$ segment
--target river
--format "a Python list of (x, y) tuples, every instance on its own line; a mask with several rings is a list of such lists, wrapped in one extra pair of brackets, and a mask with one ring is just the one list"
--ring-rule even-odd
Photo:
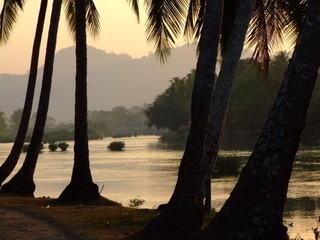
[[(118, 139), (106, 138), (102, 140), (89, 142), (91, 171), (94, 181), (99, 187), (103, 196), (128, 206), (129, 200), (137, 197), (145, 200), (143, 208), (155, 208), (160, 204), (167, 202), (173, 191), (176, 182), (179, 163), (184, 151), (169, 149), (158, 142), (158, 136), (140, 136), (136, 137)], [(320, 215), (320, 187), (319, 182), (320, 176), (318, 159), (320, 155), (320, 149), (299, 150), (290, 183), (284, 217), (291, 239), (299, 235), (305, 240), (314, 239), (313, 229), (317, 226), (316, 218)], [(40, 155), (35, 174), (36, 191), (34, 196), (39, 197), (43, 196), (56, 198), (70, 181), (73, 163), (73, 142), (68, 142), (70, 146), (66, 152), (50, 152), (47, 146)], [(230, 193), (237, 180), (237, 175), (212, 179), (212, 193), (213, 199), (212, 206), (218, 211)], [(111, 152), (106, 149), (110, 142), (119, 140), (124, 141), (126, 145), (125, 152)], [(0, 144), (0, 164), (5, 159), (11, 149), (12, 143)], [(233, 155), (249, 156), (250, 152), (232, 152)], [(22, 153), (17, 169), (20, 167), (26, 153)], [(223, 152), (223, 154), (230, 154), (230, 152)]]

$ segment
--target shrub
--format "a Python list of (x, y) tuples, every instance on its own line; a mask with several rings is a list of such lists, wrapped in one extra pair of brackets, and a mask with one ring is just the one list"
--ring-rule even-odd
[(125, 143), (122, 141), (114, 141), (116, 142), (112, 142), (108, 145), (107, 149), (108, 147), (108, 150), (113, 151), (124, 151), (125, 147)]
[(141, 198), (138, 196), (138, 197), (131, 199), (129, 199), (129, 207), (135, 208), (139, 208), (141, 206), (145, 203), (145, 200)]
[[(24, 144), (22, 148), (22, 152), (27, 152), (30, 145), (31, 144)], [(40, 148), (40, 152), (42, 152), (42, 151), (45, 147), (43, 143), (41, 143)]]
[(66, 151), (69, 146), (70, 145), (65, 142), (60, 142), (58, 145), (58, 146), (61, 150), (62, 151)]
[(22, 152), (27, 152), (30, 144), (24, 144), (22, 148)]
[(58, 144), (54, 142), (53, 142), (49, 144), (48, 147), (51, 152), (57, 151), (55, 150), (58, 148)]
[(241, 157), (234, 155), (228, 156), (224, 156), (218, 155), (218, 157), (215, 170), (214, 175), (223, 176), (232, 176), (237, 175), (241, 164), (242, 157)]

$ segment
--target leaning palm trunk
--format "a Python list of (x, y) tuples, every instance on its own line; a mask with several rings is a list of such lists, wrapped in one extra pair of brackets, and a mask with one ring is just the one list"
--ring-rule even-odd
[(25, 196), (33, 196), (35, 188), (33, 177), (39, 153), (43, 135), (44, 131), (45, 125), (49, 104), (50, 95), (52, 79), (54, 58), (56, 43), (61, 7), (62, 0), (54, 0), (52, 9), (52, 13), (50, 23), (46, 53), (44, 69), (43, 78), (39, 102), (35, 125), (32, 137), (28, 151), (24, 162), (22, 167), (12, 179), (1, 188), (1, 192), (15, 194)]
[(199, 191), (201, 183), (199, 176), (201, 175), (201, 161), (204, 150), (204, 143), (206, 135), (209, 113), (214, 84), (214, 78), (222, 16), (223, 0), (207, 0), (204, 21), (200, 43), (200, 54), (198, 60), (195, 79), (195, 83), (192, 95), (192, 110), (191, 115), (192, 121), (185, 151), (180, 165), (177, 183), (173, 194), (169, 202), (160, 216), (150, 222), (144, 232), (146, 239), (181, 239), (200, 229), (202, 225), (203, 211), (203, 206), (198, 200)]
[(71, 182), (62, 193), (59, 198), (59, 200), (68, 201), (75, 201), (100, 198), (100, 196), (97, 185), (93, 183), (89, 163), (89, 154), (87, 130), (87, 55), (86, 32), (86, 0), (78, 0), (75, 2), (76, 10), (76, 77), (75, 110), (75, 135), (74, 158), (74, 165), (72, 175)]
[(316, 0), (310, 0), (303, 28), (300, 34), (284, 80), (272, 110), (249, 160), (228, 200), (206, 229), (202, 239), (223, 239), (227, 240), (254, 239), (264, 240), (269, 239), (279, 240), (288, 239), (287, 229), (283, 224), (283, 214), (287, 191), (293, 163), (298, 148), (305, 122), (310, 100), (317, 76), (320, 64), (320, 2)]
[(10, 153), (5, 161), (0, 168), (0, 187), (3, 182), (11, 173), (15, 167), (19, 159), (24, 142), (27, 133), (32, 107), (36, 82), (37, 73), (40, 48), (46, 11), (47, 7), (47, 0), (42, 0), (41, 3), (38, 19), (36, 31), (34, 41), (31, 60), (29, 77), (24, 105), (22, 115), (19, 126), (15, 141)]
[(220, 71), (215, 88), (210, 112), (207, 136), (205, 143), (205, 153), (203, 159), (203, 166), (205, 170), (204, 182), (201, 190), (205, 192), (200, 194), (201, 197), (200, 201), (203, 201), (203, 197), (205, 196), (205, 210), (207, 211), (211, 210), (211, 182), (212, 172), (216, 164), (216, 159), (220, 144), (220, 141), (223, 131), (224, 120), (226, 115), (232, 87), (238, 62), (241, 56), (247, 30), (254, 8), (256, 0), (240, 0), (236, 13), (230, 35), (223, 55), (223, 59)]

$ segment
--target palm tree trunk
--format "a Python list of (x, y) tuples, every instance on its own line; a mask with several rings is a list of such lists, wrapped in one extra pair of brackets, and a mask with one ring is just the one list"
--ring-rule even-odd
[(192, 121), (185, 151), (181, 161), (177, 183), (173, 195), (161, 215), (149, 223), (144, 232), (146, 238), (159, 239), (181, 239), (200, 229), (202, 225), (203, 211), (203, 206), (198, 200), (199, 191), (201, 183), (199, 176), (201, 175), (201, 161), (204, 151), (204, 143), (206, 135), (209, 113), (213, 91), (215, 70), (222, 17), (223, 0), (206, 0), (206, 9), (200, 42), (200, 54), (198, 59), (195, 79), (195, 83), (192, 96), (192, 110), (191, 115)]
[(1, 188), (1, 192), (26, 196), (33, 196), (35, 188), (33, 177), (39, 153), (43, 135), (44, 131), (45, 125), (49, 104), (51, 87), (53, 70), (54, 59), (60, 14), (61, 10), (62, 0), (54, 0), (53, 4), (48, 37), (44, 69), (43, 78), (39, 102), (35, 125), (32, 137), (28, 151), (24, 162), (22, 167), (12, 179)]
[[(205, 186), (200, 189), (206, 189), (205, 193), (200, 194), (201, 197), (205, 196), (205, 211), (211, 211), (211, 182), (212, 172), (216, 164), (216, 159), (220, 144), (220, 140), (223, 132), (224, 121), (228, 106), (232, 87), (238, 62), (241, 56), (248, 26), (250, 22), (256, 1), (257, 0), (240, 0), (228, 40), (224, 51), (222, 64), (215, 88), (210, 112), (207, 137), (205, 144), (205, 153), (203, 158), (203, 162), (205, 170), (204, 181)], [(203, 202), (203, 199), (199, 200)]]
[(93, 183), (92, 176), (90, 171), (88, 142), (87, 129), (87, 54), (86, 31), (86, 0), (78, 0), (75, 2), (76, 10), (76, 77), (75, 110), (75, 134), (74, 157), (74, 164), (71, 182), (62, 193), (59, 198), (61, 201), (75, 201), (100, 198), (100, 196), (97, 185)]
[(24, 142), (27, 133), (32, 107), (33, 102), (36, 83), (39, 55), (42, 36), (48, 0), (42, 0), (41, 2), (38, 19), (36, 31), (34, 41), (31, 60), (29, 77), (23, 111), (15, 141), (10, 153), (5, 161), (0, 168), (0, 187), (3, 182), (11, 173), (15, 167), (19, 159)]
[(223, 239), (227, 240), (250, 239), (257, 239), (261, 240), (272, 239), (280, 240), (288, 238), (287, 229), (283, 224), (283, 210), (293, 163), (305, 123), (308, 108), (320, 65), (320, 2), (316, 0), (310, 0), (303, 28), (300, 34), (284, 80), (275, 103), (251, 156), (228, 200), (206, 229), (201, 239)]

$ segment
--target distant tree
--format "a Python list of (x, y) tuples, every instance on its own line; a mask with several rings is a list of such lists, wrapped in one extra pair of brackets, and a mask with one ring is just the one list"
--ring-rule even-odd
[(16, 109), (10, 117), (9, 121), (10, 125), (10, 129), (13, 130), (17, 130), (19, 128), (20, 120), (21, 122), (22, 113), (22, 109), (18, 108), (19, 109)]
[(153, 103), (149, 105), (145, 111), (145, 113), (148, 119), (148, 123), (149, 127), (154, 126), (158, 128), (166, 128), (175, 131), (180, 134), (190, 125), (191, 115), (190, 117), (191, 97), (193, 84), (194, 82), (195, 72), (193, 69), (186, 77), (182, 78), (177, 77), (170, 80), (170, 86), (166, 89), (164, 93), (158, 95)]
[(5, 137), (6, 135), (7, 137), (7, 125), (5, 119), (5, 115), (1, 110), (0, 113), (0, 139)]

